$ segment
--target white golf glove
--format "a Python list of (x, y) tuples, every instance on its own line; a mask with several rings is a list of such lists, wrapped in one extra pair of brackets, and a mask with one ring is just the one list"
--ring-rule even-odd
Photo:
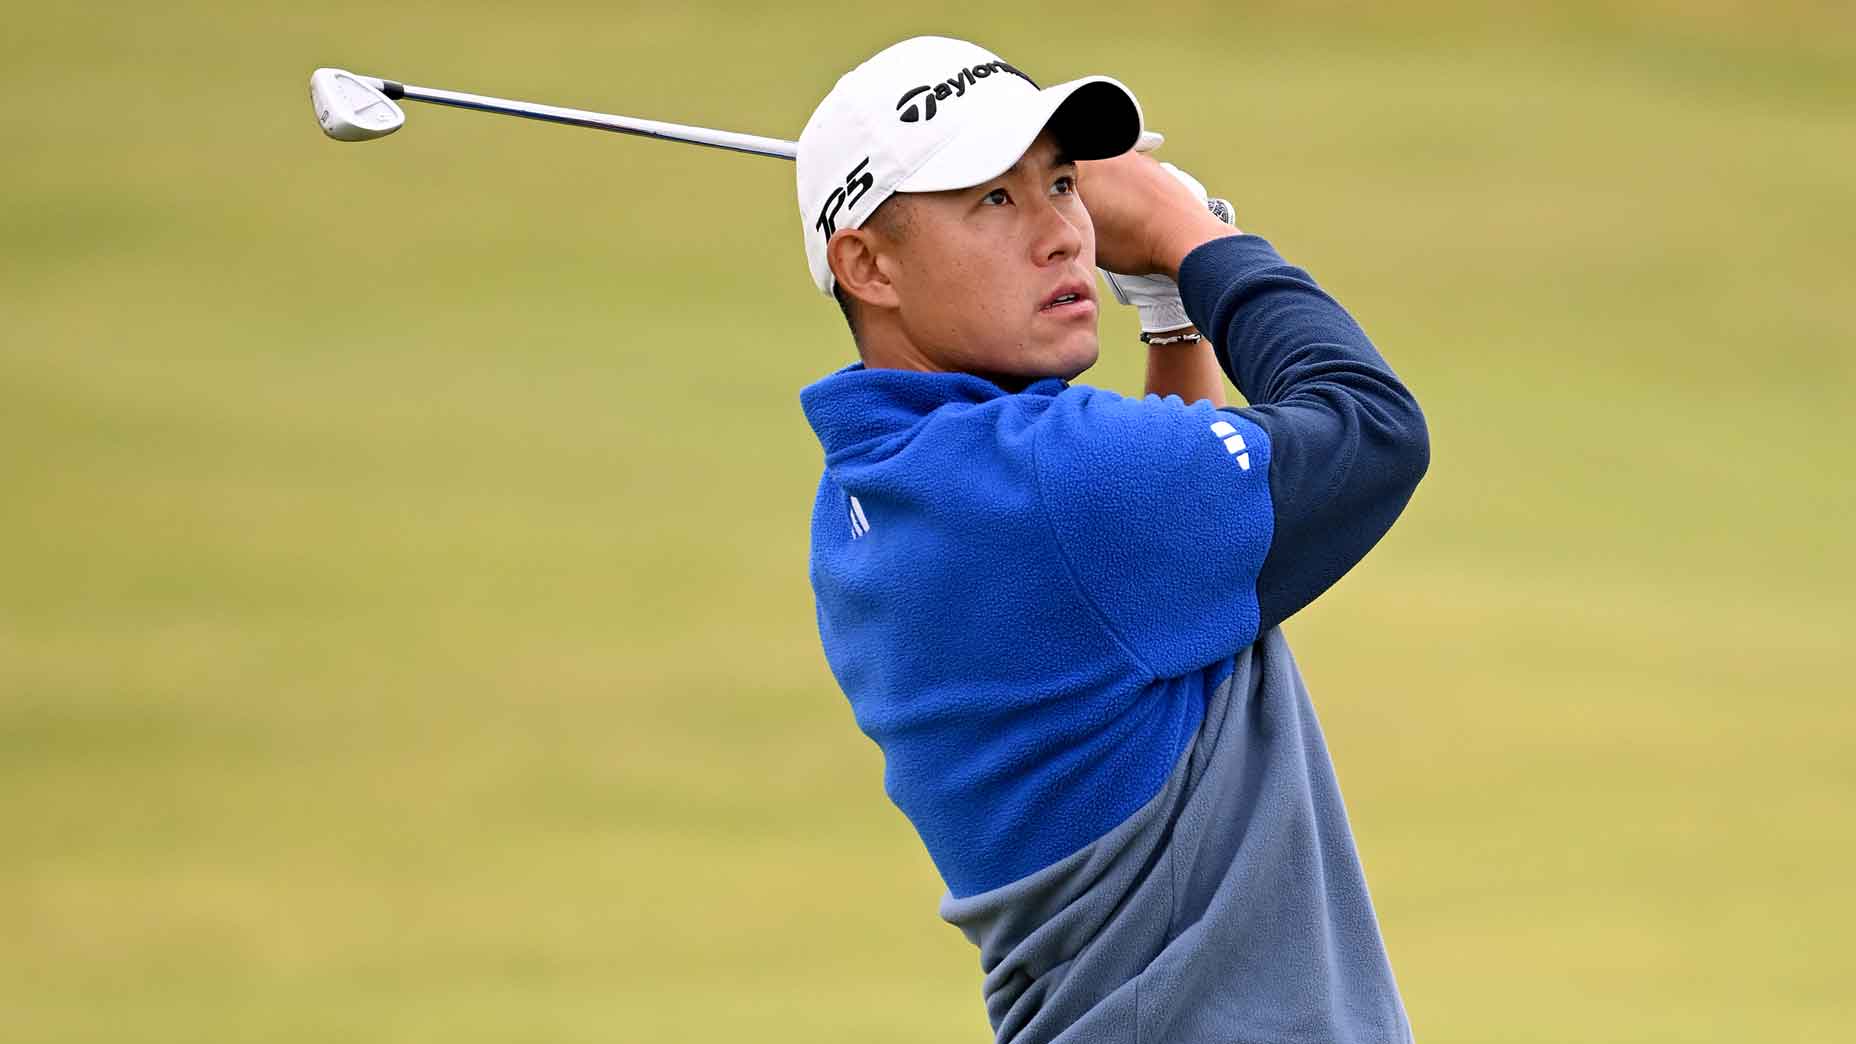
[[(1175, 281), (1163, 275), (1125, 275), (1100, 270), (1119, 303), (1137, 307), (1142, 333), (1159, 333), (1189, 327), (1193, 321), (1187, 316)], [(1233, 207), (1227, 200), (1209, 197), (1202, 183), (1173, 164), (1163, 162), (1161, 166), (1190, 190), (1214, 215), (1227, 224), (1235, 226)]]

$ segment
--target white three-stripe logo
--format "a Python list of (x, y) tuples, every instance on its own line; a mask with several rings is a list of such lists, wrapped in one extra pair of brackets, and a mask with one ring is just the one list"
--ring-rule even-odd
[(849, 501), (849, 516), (852, 538), (856, 539), (867, 533), (870, 529), (870, 525), (860, 502), (855, 496), (850, 496)]
[(1242, 436), (1230, 422), (1221, 420), (1210, 424), (1210, 431), (1222, 440), (1228, 452), (1234, 455), (1241, 469), (1246, 471), (1250, 469), (1250, 461), (1246, 445)]

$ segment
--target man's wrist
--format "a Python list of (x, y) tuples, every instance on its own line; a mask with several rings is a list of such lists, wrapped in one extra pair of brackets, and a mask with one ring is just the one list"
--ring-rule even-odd
[(1156, 261), (1162, 274), (1177, 281), (1183, 261), (1194, 249), (1214, 239), (1243, 234), (1240, 230), (1221, 221), (1207, 211), (1202, 211), (1170, 231), (1161, 241)]

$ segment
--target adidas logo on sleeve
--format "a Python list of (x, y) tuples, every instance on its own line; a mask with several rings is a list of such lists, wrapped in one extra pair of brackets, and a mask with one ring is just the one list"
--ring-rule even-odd
[(1210, 431), (1222, 440), (1228, 453), (1234, 455), (1241, 469), (1247, 471), (1251, 468), (1246, 444), (1242, 436), (1233, 425), (1226, 421), (1221, 420), (1210, 424)]

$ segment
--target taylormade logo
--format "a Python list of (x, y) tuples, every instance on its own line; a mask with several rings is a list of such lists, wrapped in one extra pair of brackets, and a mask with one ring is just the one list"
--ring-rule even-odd
[(996, 60), (959, 70), (956, 75), (940, 83), (913, 87), (903, 94), (896, 105), (901, 122), (910, 123), (932, 120), (938, 111), (938, 103), (963, 96), (969, 87), (995, 74), (1017, 75), (1035, 88), (1037, 84), (1030, 77), (1004, 61)]

